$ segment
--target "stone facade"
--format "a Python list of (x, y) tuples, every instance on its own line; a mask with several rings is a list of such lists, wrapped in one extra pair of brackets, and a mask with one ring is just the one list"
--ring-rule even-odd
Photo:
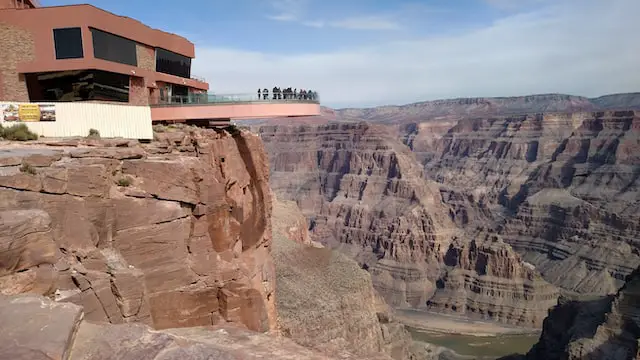
[(32, 61), (34, 57), (35, 48), (32, 34), (27, 30), (0, 22), (0, 63), (0, 99), (14, 101), (29, 101), (28, 92), (24, 76), (17, 74), (16, 68), (19, 61), (21, 62)]
[(136, 46), (136, 50), (138, 63), (138, 67), (146, 70), (155, 71), (156, 66), (155, 61), (155, 50), (152, 48), (142, 44), (137, 43)]
[(143, 78), (135, 77), (130, 77), (129, 102), (132, 105), (149, 105), (149, 94), (148, 90), (145, 85), (145, 82)]

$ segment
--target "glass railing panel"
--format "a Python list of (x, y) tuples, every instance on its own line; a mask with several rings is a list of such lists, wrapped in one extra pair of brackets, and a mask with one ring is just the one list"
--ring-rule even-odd
[(191, 94), (187, 96), (177, 95), (169, 97), (161, 97), (156, 104), (160, 105), (183, 104), (212, 104), (235, 103), (289, 103), (303, 102), (310, 103), (319, 103), (319, 94), (315, 93), (301, 94), (273, 94), (249, 94), (245, 93), (241, 94)]

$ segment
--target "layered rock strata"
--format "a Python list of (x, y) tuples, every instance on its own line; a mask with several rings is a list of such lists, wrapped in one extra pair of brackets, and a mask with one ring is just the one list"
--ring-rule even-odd
[[(310, 222), (310, 237), (350, 256), (371, 273), (374, 287), (391, 306), (424, 308), (431, 299), (430, 307), (439, 308), (456, 296), (463, 296), (459, 301), (464, 304), (447, 310), (471, 314), (472, 309), (490, 318), (521, 325), (539, 326), (546, 313), (546, 307), (555, 304), (556, 290), (534, 275), (535, 271), (528, 268), (506, 243), (491, 244), (470, 225), (486, 217), (490, 209), (458, 189), (440, 185), (424, 177), (422, 166), (394, 132), (383, 126), (361, 124), (336, 124), (314, 127), (262, 127), (260, 132), (271, 159), (271, 182), (274, 192), (283, 199), (296, 201)], [(470, 259), (453, 260), (446, 255), (457, 250), (472, 253)], [(477, 246), (469, 250), (470, 242), (475, 239)]]
[(578, 360), (629, 360), (640, 359), (640, 268), (627, 277), (627, 282), (618, 292), (615, 296), (608, 296), (579, 301), (563, 300), (552, 310), (546, 320), (540, 340), (527, 355), (526, 359), (536, 360), (540, 359), (551, 360), (559, 359)]
[[(404, 127), (403, 139), (425, 166), (427, 177), (453, 188), (459, 196), (453, 198), (458, 209), (476, 215), (465, 226), (475, 227), (479, 224), (493, 224), (508, 243), (543, 274), (546, 279), (570, 292), (600, 294), (612, 293), (622, 285), (624, 277), (640, 265), (638, 216), (640, 203), (637, 199), (640, 159), (635, 153), (640, 137), (640, 113), (636, 111), (604, 111), (566, 114), (539, 114), (505, 117), (489, 117), (457, 121), (452, 127), (450, 122), (443, 122), (444, 128), (438, 128), (439, 121)], [(460, 198), (473, 200), (464, 204)]]
[(315, 127), (281, 128), (265, 127), (261, 129), (261, 134), (271, 158), (272, 189), (283, 200), (296, 200), (305, 215), (309, 218), (312, 236), (327, 246), (338, 249), (350, 255), (371, 272), (375, 287), (390, 304), (397, 306), (421, 306), (434, 292), (438, 268), (455, 228), (441, 202), (438, 188), (431, 183), (422, 179), (420, 166), (392, 137), (374, 126), (364, 124), (350, 125), (334, 125)]
[(151, 325), (156, 329), (210, 325), (225, 322), (233, 322), (256, 331), (265, 331), (275, 327), (275, 272), (271, 255), (271, 203), (267, 160), (259, 136), (244, 132), (234, 134), (189, 128), (168, 128), (149, 144), (118, 140), (70, 140), (32, 143), (21, 145), (4, 143), (0, 148), (0, 293), (7, 294), (32, 293), (84, 306), (84, 318), (94, 322), (126, 323), (139, 322)]
[(427, 303), (430, 308), (442, 312), (449, 312), (479, 318), (496, 320), (506, 323), (529, 327), (540, 327), (548, 314), (548, 310), (556, 304), (559, 294), (558, 289), (543, 280), (540, 274), (529, 264), (523, 262), (518, 254), (513, 251), (499, 236), (485, 232), (477, 234), (474, 239), (468, 242), (457, 239), (450, 246), (444, 260), (447, 270), (437, 283), (439, 289)]
[(344, 352), (354, 353), (368, 359), (387, 359), (406, 360), (413, 359), (410, 349), (412, 343), (410, 335), (401, 324), (394, 321), (392, 313), (382, 298), (375, 293), (369, 274), (360, 268), (356, 262), (337, 252), (311, 244), (306, 229), (306, 221), (292, 201), (275, 201), (273, 220), (273, 250), (277, 283), (277, 305), (280, 331), (300, 344), (339, 358)]

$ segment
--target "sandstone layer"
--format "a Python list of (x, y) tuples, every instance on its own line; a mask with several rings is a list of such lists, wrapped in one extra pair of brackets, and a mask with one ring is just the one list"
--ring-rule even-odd
[[(181, 360), (255, 360), (269, 358), (288, 360), (331, 360), (332, 358), (302, 347), (283, 337), (276, 337), (254, 332), (231, 325), (170, 329), (155, 331), (143, 324), (121, 324), (93, 323), (85, 319), (83, 308), (74, 304), (54, 301), (47, 298), (28, 295), (8, 296), (0, 295), (0, 355), (3, 359), (20, 360)], [(341, 358), (348, 360), (365, 359), (347, 355)]]
[(383, 126), (360, 123), (319, 126), (279, 127), (265, 126), (259, 130), (271, 159), (271, 186), (279, 198), (296, 201), (310, 222), (310, 233), (313, 239), (350, 256), (371, 273), (374, 286), (391, 306), (423, 308), (429, 305), (438, 308), (450, 302), (450, 296), (464, 296), (459, 300), (466, 305), (447, 309), (457, 312), (477, 315), (520, 325), (540, 326), (547, 309), (555, 303), (557, 291), (535, 276), (536, 271), (522, 261), (505, 242), (472, 248), (470, 257), (450, 266), (445, 263), (450, 252), (463, 251), (474, 240), (477, 244), (486, 243), (486, 234), (474, 228), (470, 232), (468, 224), (485, 218), (488, 208), (469, 197), (461, 190), (440, 185), (424, 176), (423, 166), (401, 141), (398, 132)]
[(277, 306), (280, 330), (299, 344), (338, 357), (347, 352), (354, 353), (368, 359), (388, 359), (403, 360), (416, 359), (409, 351), (412, 344), (410, 335), (402, 325), (393, 320), (393, 314), (381, 297), (376, 294), (369, 274), (360, 268), (356, 262), (342, 254), (310, 243), (306, 222), (295, 203), (287, 201), (275, 201), (273, 214), (273, 254), (276, 267), (276, 280)]
[(506, 245), (500, 237), (494, 234), (484, 232), (478, 234), (469, 242), (458, 239), (451, 244), (443, 263), (448, 270), (438, 282), (438, 289), (427, 304), (430, 309), (440, 312), (461, 314), (471, 317), (476, 317), (529, 327), (539, 327), (548, 314), (548, 309), (555, 305), (559, 294), (558, 289), (543, 280), (539, 273), (529, 263), (523, 263), (520, 257)]
[(117, 140), (61, 140), (41, 141), (20, 145), (5, 143), (0, 145), (0, 293), (8, 295), (31, 293), (84, 306), (84, 319), (94, 322), (126, 323), (137, 322), (148, 324), (157, 329), (211, 325), (224, 322), (233, 322), (256, 331), (266, 331), (275, 327), (275, 271), (271, 255), (271, 202), (267, 161), (260, 138), (247, 132), (228, 133), (190, 128), (168, 128), (149, 144)]
[(525, 359), (538, 360), (636, 360), (640, 358), (640, 268), (627, 277), (626, 283), (615, 296), (608, 296), (579, 301), (563, 300), (550, 313), (549, 317), (545, 320), (543, 332), (539, 341), (527, 355)]

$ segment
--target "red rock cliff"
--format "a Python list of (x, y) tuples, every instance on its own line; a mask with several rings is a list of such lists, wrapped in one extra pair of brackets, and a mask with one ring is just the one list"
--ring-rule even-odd
[(260, 137), (244, 132), (231, 135), (224, 132), (184, 128), (167, 130), (157, 134), (158, 140), (148, 144), (119, 141), (71, 141), (25, 145), (3, 144), (0, 150), (0, 292), (4, 294), (31, 293), (41, 294), (62, 302), (72, 302), (83, 306), (86, 320), (115, 323), (144, 322), (158, 329), (207, 325), (228, 321), (243, 324), (251, 330), (265, 331), (275, 327), (274, 267), (271, 255), (271, 199), (268, 182), (268, 164)]

